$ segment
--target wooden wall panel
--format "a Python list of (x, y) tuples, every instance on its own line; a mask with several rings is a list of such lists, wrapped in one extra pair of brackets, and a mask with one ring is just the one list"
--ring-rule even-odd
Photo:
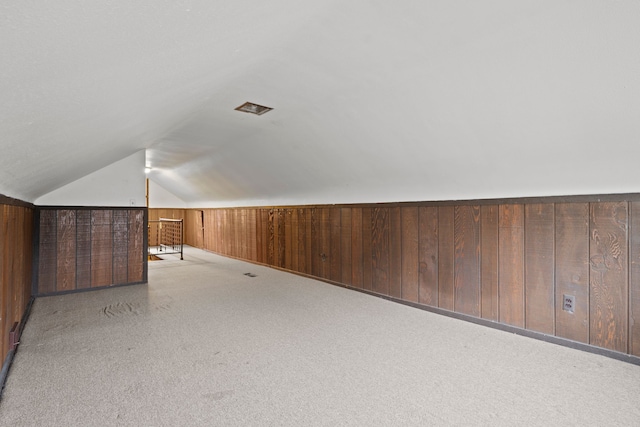
[(372, 290), (373, 272), (373, 266), (372, 262), (373, 258), (372, 245), (372, 209), (367, 207), (362, 208), (362, 223), (363, 227), (362, 234), (363, 256), (363, 289), (368, 290)]
[(112, 259), (113, 245), (112, 214), (112, 210), (93, 210), (92, 215), (91, 233), (92, 235), (92, 257), (91, 261), (92, 267), (92, 287), (97, 287), (106, 286), (113, 283), (112, 280), (113, 258)]
[(299, 221), (298, 217), (299, 211), (298, 209), (290, 209), (291, 215), (291, 270), (295, 271), (299, 271), (299, 227)]
[(40, 238), (39, 250), (38, 279), (39, 294), (47, 294), (55, 292), (57, 277), (57, 252), (58, 248), (57, 241), (57, 211), (53, 210), (44, 210), (40, 212), (39, 232)]
[(419, 303), (432, 306), (438, 306), (438, 279), (439, 275), (438, 268), (438, 207), (419, 207)]
[(389, 208), (380, 208), (372, 208), (372, 224), (371, 237), (372, 259), (372, 290), (383, 295), (389, 295)]
[(442, 206), (438, 208), (438, 270), (438, 306), (444, 309), (454, 311), (454, 259), (455, 255), (454, 238), (454, 206)]
[[(640, 201), (630, 202), (609, 197), (604, 200), (589, 201), (575, 197), (574, 201), (556, 198), (548, 202), (542, 199), (465, 202), (286, 207), (266, 209), (214, 209), (211, 214), (220, 229), (212, 236), (204, 236), (218, 252), (283, 268), (410, 302), (454, 311), (467, 315), (631, 354), (640, 354), (640, 329), (637, 325), (640, 309)], [(562, 309), (564, 295), (576, 298), (572, 313)]]
[(287, 209), (282, 211), (284, 226), (284, 263), (283, 265), (285, 269), (292, 270), (292, 226), (291, 222), (292, 218), (292, 209)]
[(499, 274), (499, 319), (502, 323), (523, 328), (525, 324), (524, 311), (524, 205), (500, 205), (499, 212), (499, 250), (498, 254)]
[(114, 210), (112, 214), (113, 224), (113, 238), (112, 257), (113, 261), (112, 268), (112, 284), (124, 284), (128, 283), (128, 261), (129, 237), (128, 228), (129, 217), (127, 211), (119, 210)]
[(632, 202), (630, 205), (630, 234), (630, 252), (629, 257), (630, 261), (629, 294), (629, 353), (636, 356), (640, 356), (640, 202)]
[(628, 205), (625, 201), (617, 203), (591, 203), (590, 210), (590, 343), (597, 346), (621, 352), (627, 352), (628, 336), (628, 263)]
[[(20, 322), (31, 298), (33, 246), (32, 241), (34, 226), (33, 218), (34, 208), (19, 205), (0, 203), (0, 352), (1, 362), (5, 360), (10, 350), (9, 334), (15, 322)], [(51, 273), (55, 275), (55, 265)], [(56, 226), (55, 221), (52, 226)]]
[(350, 248), (351, 252), (351, 272), (352, 274), (350, 284), (357, 288), (363, 288), (363, 235), (362, 212), (362, 208), (351, 208), (351, 244)]
[(57, 214), (57, 249), (56, 253), (57, 259), (57, 267), (56, 292), (74, 290), (76, 287), (76, 210), (59, 210)]
[(340, 208), (340, 254), (341, 256), (340, 261), (341, 273), (340, 282), (346, 285), (352, 285), (352, 230), (351, 232), (352, 224), (352, 212), (351, 208)]
[(554, 275), (555, 225), (554, 204), (548, 203), (546, 204), (531, 204), (525, 206), (525, 257), (527, 261), (525, 268), (525, 307), (526, 329), (532, 330), (552, 335), (555, 333), (555, 279)]
[(454, 311), (478, 317), (480, 316), (481, 307), (480, 303), (481, 299), (480, 220), (480, 206), (455, 206), (454, 211), (454, 265), (455, 269), (454, 280)]
[[(77, 210), (76, 215), (76, 289), (85, 289), (91, 287), (91, 210)], [(142, 251), (141, 247), (138, 251)]]
[(144, 275), (144, 268), (147, 261), (147, 250), (144, 246), (144, 234), (146, 231), (144, 225), (144, 210), (140, 209), (128, 211), (129, 219), (128, 257), (128, 283), (146, 282), (146, 278)]
[(400, 207), (394, 207), (389, 209), (389, 268), (389, 297), (402, 298), (402, 220)]
[(340, 282), (342, 278), (341, 263), (341, 212), (339, 208), (332, 208), (328, 209), (329, 217), (329, 249), (328, 258), (329, 262), (328, 279), (336, 282)]
[(310, 246), (311, 242), (310, 230), (311, 228), (310, 219), (310, 209), (297, 208), (298, 216), (298, 271), (302, 273), (310, 274), (311, 252)]
[(402, 246), (401, 255), (402, 270), (401, 279), (402, 284), (401, 299), (409, 301), (419, 303), (419, 271), (420, 267), (419, 256), (419, 212), (417, 207), (407, 207), (402, 209), (401, 214), (401, 220), (402, 224), (401, 231), (401, 242)]
[[(556, 277), (556, 335), (565, 338), (585, 343), (589, 343), (589, 207), (588, 203), (560, 203), (555, 205), (556, 229), (556, 257), (555, 261)], [(575, 297), (574, 313), (563, 310), (563, 299), (564, 295)]]
[(481, 207), (481, 318), (498, 321), (499, 315), (498, 292), (498, 235), (499, 205), (485, 205)]

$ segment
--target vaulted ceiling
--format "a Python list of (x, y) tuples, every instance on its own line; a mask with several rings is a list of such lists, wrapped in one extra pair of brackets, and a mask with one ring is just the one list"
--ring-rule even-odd
[[(145, 148), (152, 169), (149, 178), (193, 206), (404, 201), (634, 192), (640, 191), (640, 6), (638, 0), (402, 0), (394, 2), (378, 0), (273, 0), (266, 2), (254, 0), (121, 0), (99, 1), (68, 0), (20, 2), (0, 0), (0, 193), (30, 201)], [(245, 100), (275, 108), (261, 117), (233, 110)]]

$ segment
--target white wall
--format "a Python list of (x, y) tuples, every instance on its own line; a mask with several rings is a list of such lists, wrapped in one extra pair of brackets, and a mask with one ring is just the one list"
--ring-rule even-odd
[(187, 203), (166, 189), (150, 179), (149, 182), (149, 208), (187, 208)]
[(145, 153), (143, 149), (134, 154), (94, 172), (42, 196), (35, 200), (35, 205), (72, 206), (112, 206), (116, 207), (131, 206), (146, 206), (145, 189)]

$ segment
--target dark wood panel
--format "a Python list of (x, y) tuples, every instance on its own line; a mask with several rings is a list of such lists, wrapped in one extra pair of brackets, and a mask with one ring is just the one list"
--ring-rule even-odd
[(419, 210), (419, 303), (436, 307), (438, 306), (438, 279), (439, 275), (438, 268), (438, 256), (439, 252), (438, 245), (438, 207), (420, 207)]
[(311, 257), (311, 274), (317, 277), (321, 277), (321, 264), (322, 260), (321, 243), (321, 219), (322, 209), (312, 208), (311, 211), (311, 248), (312, 252)]
[(340, 251), (341, 259), (340, 257), (341, 275), (340, 282), (346, 285), (352, 285), (352, 234), (351, 230), (352, 226), (352, 212), (351, 208), (340, 208)]
[[(556, 221), (556, 258), (555, 262), (556, 278), (556, 335), (565, 338), (585, 343), (589, 343), (589, 207), (587, 203), (560, 203), (555, 205)], [(574, 297), (575, 301), (573, 313), (563, 310), (563, 295)]]
[(628, 336), (628, 263), (628, 204), (625, 202), (591, 203), (590, 210), (590, 343), (597, 346), (621, 352), (627, 352)]
[(389, 296), (389, 208), (380, 208), (372, 209), (372, 229), (371, 233), (372, 261), (372, 291)]
[(352, 272), (350, 284), (357, 288), (363, 288), (363, 241), (362, 208), (351, 208), (351, 274)]
[(77, 241), (76, 246), (77, 250), (76, 263), (76, 289), (85, 289), (91, 286), (91, 210), (78, 210), (76, 213), (76, 235)]
[(292, 209), (291, 212), (291, 269), (294, 271), (299, 271), (299, 218), (298, 220), (299, 210), (297, 209)]
[(113, 218), (113, 273), (112, 284), (124, 284), (128, 283), (128, 262), (129, 236), (128, 229), (129, 223), (128, 212), (123, 210), (113, 210), (112, 218)]
[(373, 268), (372, 261), (373, 257), (372, 248), (372, 208), (362, 208), (362, 224), (363, 228), (362, 230), (363, 264), (363, 289), (368, 290), (372, 290), (373, 273), (372, 268)]
[(328, 278), (333, 281), (340, 282), (342, 278), (341, 263), (341, 212), (340, 208), (332, 208), (328, 209), (329, 213), (329, 265)]
[(320, 245), (319, 249), (320, 253), (320, 277), (326, 279), (330, 279), (331, 269), (331, 236), (330, 213), (330, 208), (324, 208), (320, 210)]
[(112, 270), (113, 266), (112, 261), (113, 242), (112, 229), (112, 210), (92, 210), (91, 238), (92, 242), (91, 255), (92, 274), (91, 287), (97, 287), (106, 286), (112, 284)]
[(499, 320), (503, 323), (524, 328), (525, 324), (524, 311), (524, 205), (501, 205), (499, 209), (499, 301)]
[(499, 316), (498, 297), (498, 216), (499, 205), (485, 205), (481, 207), (481, 317), (487, 319), (497, 321)]
[(298, 228), (298, 271), (306, 274), (310, 273), (310, 246), (311, 242), (310, 237), (310, 209), (297, 208)]
[(481, 280), (480, 241), (480, 206), (455, 206), (454, 211), (454, 249), (455, 253), (454, 264), (455, 268), (454, 277), (454, 311), (478, 317), (480, 316), (480, 284)]
[(277, 221), (275, 217), (277, 212), (273, 209), (268, 210), (267, 231), (267, 264), (272, 266), (276, 266), (276, 229), (275, 231)]
[(144, 246), (144, 210), (140, 209), (128, 211), (129, 230), (128, 249), (128, 283), (144, 282), (144, 267), (146, 255), (146, 249)]
[(12, 260), (13, 262), (12, 250), (9, 246), (11, 242), (9, 233), (12, 228), (11, 206), (7, 205), (0, 205), (0, 303), (0, 336), (2, 340), (0, 343), (0, 352), (3, 362), (8, 351), (8, 337), (11, 326), (9, 316), (11, 309), (12, 292), (11, 285), (13, 281), (11, 276), (12, 272)]
[(438, 307), (453, 311), (454, 307), (454, 259), (455, 255), (454, 238), (454, 206), (443, 206), (438, 208), (438, 273)]
[(640, 356), (640, 202), (631, 202), (630, 207), (630, 253), (629, 257), (630, 261), (629, 294), (629, 353), (636, 356)]
[(59, 210), (57, 213), (57, 267), (56, 292), (68, 291), (76, 289), (76, 210)]
[(402, 287), (401, 292), (401, 296), (403, 300), (419, 303), (419, 213), (417, 207), (401, 208), (401, 243), (402, 247), (401, 254), (402, 271), (401, 276)]
[(396, 298), (402, 298), (402, 216), (400, 207), (393, 207), (389, 209), (389, 295)]
[(555, 333), (555, 279), (554, 275), (555, 243), (555, 212), (553, 204), (531, 204), (525, 206), (525, 309), (526, 329), (532, 330), (552, 335)]
[(40, 231), (39, 257), (38, 294), (47, 294), (55, 292), (56, 287), (57, 273), (57, 210), (42, 210), (40, 213)]
[(291, 270), (292, 268), (292, 226), (291, 222), (292, 218), (292, 209), (287, 209), (282, 211), (284, 226), (284, 268)]

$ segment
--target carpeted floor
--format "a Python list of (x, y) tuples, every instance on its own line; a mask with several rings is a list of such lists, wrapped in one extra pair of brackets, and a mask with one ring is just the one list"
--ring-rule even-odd
[(37, 299), (10, 372), (0, 407), (0, 426), (494, 426), (640, 426), (640, 367), (619, 361), (452, 319), (309, 279), (187, 248), (184, 262), (173, 257), (149, 263), (149, 284)]

